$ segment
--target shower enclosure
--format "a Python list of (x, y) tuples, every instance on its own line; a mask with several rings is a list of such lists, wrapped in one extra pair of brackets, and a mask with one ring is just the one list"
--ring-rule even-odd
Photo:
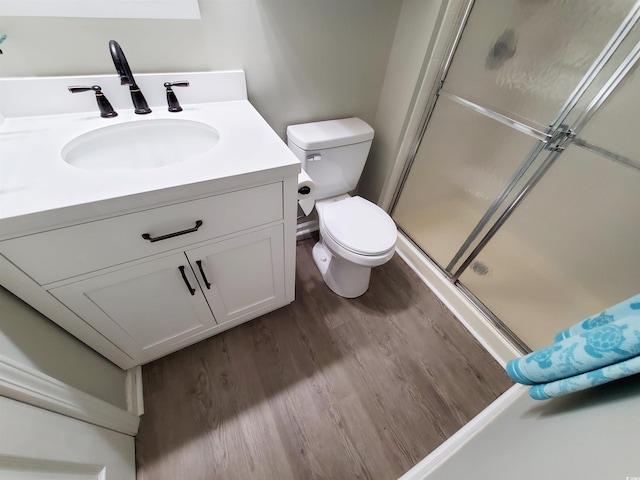
[(556, 332), (598, 311), (640, 292), (640, 67), (640, 2), (617, 0), (564, 1), (560, 0), (477, 0), (468, 4), (461, 27), (442, 66), (436, 92), (425, 114), (424, 124), (391, 212), (399, 227), (485, 314), (523, 350), (536, 349), (551, 343)]

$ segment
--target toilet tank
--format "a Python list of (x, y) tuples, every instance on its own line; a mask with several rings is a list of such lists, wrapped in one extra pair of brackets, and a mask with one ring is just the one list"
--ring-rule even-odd
[(293, 125), (287, 127), (287, 139), (289, 147), (301, 161), (303, 167), (316, 185), (316, 199), (323, 199), (350, 192), (356, 188), (368, 155), (374, 134), (373, 129), (365, 122), (358, 118), (349, 118)]

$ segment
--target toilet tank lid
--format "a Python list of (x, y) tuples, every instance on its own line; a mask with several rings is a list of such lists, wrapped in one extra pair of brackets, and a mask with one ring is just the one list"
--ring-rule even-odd
[(354, 144), (372, 140), (374, 136), (374, 130), (364, 121), (356, 117), (333, 120), (300, 124), (288, 126), (287, 131), (287, 135), (288, 139), (303, 150), (316, 150)]

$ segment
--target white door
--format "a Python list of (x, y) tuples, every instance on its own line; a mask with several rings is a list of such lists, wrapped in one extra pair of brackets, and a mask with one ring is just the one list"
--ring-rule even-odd
[(63, 479), (86, 480), (135, 480), (134, 438), (81, 421), (64, 416), (10, 399), (0, 396), (0, 479), (5, 480), (58, 480)]
[(187, 338), (214, 327), (216, 323), (183, 252), (101, 275), (50, 290), (50, 292), (107, 338), (135, 360), (139, 364), (171, 351), (171, 346)]
[(285, 302), (283, 227), (279, 225), (226, 240), (185, 251), (198, 278), (200, 285), (219, 324), (251, 316), (255, 316), (260, 312), (271, 310), (277, 304), (282, 306)]

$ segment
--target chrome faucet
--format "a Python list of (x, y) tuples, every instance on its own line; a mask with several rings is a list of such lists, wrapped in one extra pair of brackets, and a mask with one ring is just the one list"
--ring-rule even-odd
[(128, 85), (136, 114), (145, 114), (152, 113), (143, 94), (135, 82), (133, 75), (125, 56), (119, 44), (114, 40), (109, 40), (109, 46), (110, 52), (116, 69), (121, 81), (121, 85)]

